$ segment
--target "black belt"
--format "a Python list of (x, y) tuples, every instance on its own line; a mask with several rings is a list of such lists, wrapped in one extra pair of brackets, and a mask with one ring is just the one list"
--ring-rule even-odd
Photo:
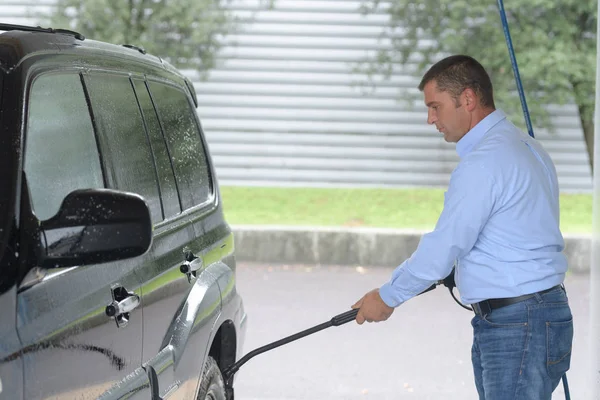
[(562, 285), (557, 285), (548, 289), (534, 293), (511, 298), (491, 299), (486, 300), (476, 303), (472, 304), (473, 311), (479, 315), (486, 315), (490, 313), (493, 309), (496, 309), (510, 305), (529, 299), (533, 297), (537, 294), (543, 294), (562, 287)]

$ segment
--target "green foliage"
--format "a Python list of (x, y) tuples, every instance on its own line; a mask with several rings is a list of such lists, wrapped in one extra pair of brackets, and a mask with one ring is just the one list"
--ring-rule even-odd
[[(597, 2), (593, 0), (506, 0), (504, 4), (521, 77), (534, 126), (550, 127), (548, 109), (543, 105), (576, 102), (582, 122), (593, 136), (593, 122), (595, 89)], [(417, 62), (420, 73), (444, 55), (453, 54), (465, 54), (475, 57), (486, 67), (493, 81), (497, 106), (508, 112), (516, 123), (524, 127), (524, 121), (502, 27), (497, 2), (493, 0), (470, 1), (466, 0), (392, 0), (388, 1), (366, 0), (361, 8), (366, 14), (385, 10), (390, 16), (390, 23), (383, 36), (393, 44), (361, 67), (371, 77), (378, 75), (388, 76), (393, 70), (393, 65)], [(414, 57), (422, 53), (424, 57)]]
[(56, 9), (50, 17), (50, 24), (54, 27), (60, 27), (80, 32), (88, 38), (116, 44), (132, 44), (143, 48), (150, 53), (161, 57), (181, 68), (193, 68), (201, 72), (206, 71), (214, 66), (215, 56), (222, 44), (224, 36), (235, 31), (238, 21), (227, 8), (227, 0), (58, 0)]

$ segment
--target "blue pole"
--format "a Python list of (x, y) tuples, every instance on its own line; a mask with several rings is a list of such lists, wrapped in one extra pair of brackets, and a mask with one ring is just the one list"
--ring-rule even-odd
[[(514, 74), (519, 94), (524, 115), (530, 137), (534, 137), (531, 121), (522, 85), (515, 55), (510, 34), (507, 20), (503, 4), (503, 0), (498, 0), (498, 5), (501, 19), (509, 53)], [(569, 400), (570, 396), (566, 373), (562, 377), (562, 378), (566, 399)]]
[[(498, 0), (498, 5), (501, 19), (506, 40), (513, 70), (519, 94), (524, 115), (530, 137), (534, 137), (532, 126), (524, 92), (522, 85), (515, 55), (509, 30), (508, 24), (504, 7), (503, 0)], [(562, 377), (566, 400), (570, 400), (570, 395), (566, 373)]]
[(531, 137), (534, 137), (534, 135), (529, 113), (521, 80), (513, 47), (508, 24), (504, 7), (503, 0), (498, 0), (498, 4), (502, 25), (508, 48), (510, 58), (518, 90), (528, 132)]

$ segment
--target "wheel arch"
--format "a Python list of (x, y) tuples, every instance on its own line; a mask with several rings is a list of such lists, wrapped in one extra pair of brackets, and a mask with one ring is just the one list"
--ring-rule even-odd
[(219, 327), (213, 339), (208, 355), (215, 359), (221, 371), (235, 362), (237, 349), (237, 334), (234, 322), (231, 320), (226, 320)]

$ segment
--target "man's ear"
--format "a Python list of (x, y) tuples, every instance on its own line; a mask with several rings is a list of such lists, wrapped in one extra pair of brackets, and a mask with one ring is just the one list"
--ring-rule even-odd
[(472, 111), (476, 108), (478, 100), (478, 99), (475, 93), (472, 89), (468, 88), (466, 89), (465, 89), (462, 95), (463, 97), (463, 103), (468, 111)]

